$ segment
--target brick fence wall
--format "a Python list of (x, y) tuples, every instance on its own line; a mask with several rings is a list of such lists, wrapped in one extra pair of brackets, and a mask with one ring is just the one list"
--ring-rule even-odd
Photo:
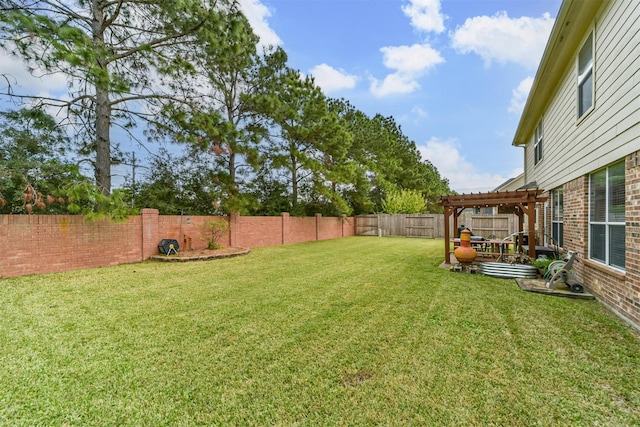
[[(0, 215), (0, 277), (10, 277), (30, 274), (49, 273), (143, 261), (158, 253), (158, 243), (165, 238), (178, 240), (182, 251), (201, 250), (207, 248), (207, 239), (202, 227), (207, 220), (214, 220), (222, 217), (184, 216), (160, 216), (156, 209), (144, 209), (139, 216), (130, 217), (124, 224), (105, 221), (86, 222), (83, 216), (67, 215)], [(229, 218), (230, 230), (220, 243), (224, 246), (236, 246), (248, 248), (344, 237), (355, 235), (354, 218), (338, 218), (317, 216), (301, 218), (291, 217), (285, 212), (280, 217), (246, 217), (232, 214)]]

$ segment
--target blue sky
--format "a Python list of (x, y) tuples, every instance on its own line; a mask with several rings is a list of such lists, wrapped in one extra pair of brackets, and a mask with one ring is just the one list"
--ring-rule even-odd
[[(371, 116), (377, 113), (394, 117), (406, 136), (416, 143), (424, 159), (430, 160), (449, 181), (452, 189), (462, 193), (488, 191), (523, 171), (523, 149), (511, 145), (523, 106), (562, 0), (238, 0), (263, 45), (281, 45), (289, 56), (289, 65), (314, 78), (327, 96), (347, 99), (357, 108)], [(65, 76), (55, 75), (40, 79), (29, 76), (21, 62), (0, 51), (0, 72), (12, 75), (26, 92), (46, 95), (57, 91), (66, 92)], [(114, 168), (114, 185), (119, 186), (130, 170), (121, 166)]]
[(562, 0), (241, 0), (242, 7), (264, 44), (281, 45), (288, 54), (290, 66), (313, 76), (327, 96), (346, 99), (368, 115), (380, 114), (394, 117), (408, 137), (415, 142), (424, 158), (430, 160), (449, 181), (453, 190), (466, 193), (490, 190), (523, 171), (523, 149), (511, 145), (523, 106)]

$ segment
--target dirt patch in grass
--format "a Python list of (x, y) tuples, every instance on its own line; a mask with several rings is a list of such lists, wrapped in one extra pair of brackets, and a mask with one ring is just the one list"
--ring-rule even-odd
[(359, 370), (354, 373), (345, 373), (343, 376), (343, 384), (350, 386), (356, 386), (372, 378), (373, 376), (373, 372), (368, 370)]

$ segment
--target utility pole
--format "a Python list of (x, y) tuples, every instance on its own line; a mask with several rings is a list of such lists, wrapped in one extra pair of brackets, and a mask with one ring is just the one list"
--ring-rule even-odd
[(131, 184), (131, 209), (135, 209), (135, 198), (137, 191), (136, 174), (137, 168), (150, 169), (142, 164), (137, 163), (136, 153), (137, 152), (133, 151), (129, 153), (131, 161), (124, 161), (119, 164), (132, 167)]
[(134, 209), (135, 202), (136, 182), (136, 162), (135, 151), (131, 151), (132, 157), (132, 194), (131, 205), (131, 209)]

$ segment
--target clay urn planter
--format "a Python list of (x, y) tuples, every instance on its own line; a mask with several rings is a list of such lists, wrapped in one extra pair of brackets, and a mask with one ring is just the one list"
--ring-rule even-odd
[(472, 248), (470, 243), (471, 239), (471, 232), (467, 229), (465, 229), (460, 232), (460, 244), (454, 251), (454, 255), (459, 262), (464, 264), (468, 264), (473, 262), (477, 255), (476, 250)]

